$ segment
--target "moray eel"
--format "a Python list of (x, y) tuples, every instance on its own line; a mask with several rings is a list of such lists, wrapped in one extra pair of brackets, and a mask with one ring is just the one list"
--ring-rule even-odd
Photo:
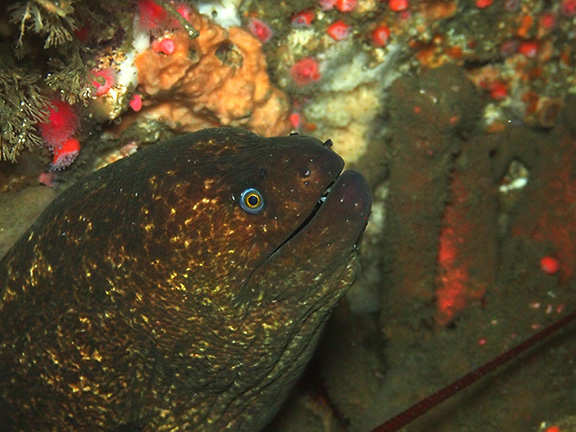
[(54, 201), (0, 262), (0, 431), (97, 430), (122, 431), (260, 431), (270, 420), (306, 365), (332, 308), (353, 282), (358, 266), (358, 243), (366, 225), (371, 205), (369, 186), (358, 172), (343, 170), (343, 160), (324, 143), (304, 136), (265, 138), (232, 128), (207, 129), (153, 146), (99, 170), (67, 189)]

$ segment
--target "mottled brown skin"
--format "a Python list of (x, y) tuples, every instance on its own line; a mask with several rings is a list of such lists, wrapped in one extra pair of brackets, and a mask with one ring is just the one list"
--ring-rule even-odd
[[(348, 171), (339, 176), (314, 218), (308, 220), (321, 196), (342, 170), (342, 159), (316, 139), (297, 136), (267, 139), (228, 127), (190, 134), (145, 150), (96, 172), (62, 193), (0, 262), (0, 431), (31, 430), (259, 431), (274, 414), (309, 359), (331, 309), (353, 281), (358, 265), (357, 243), (363, 231), (371, 204), (369, 190), (361, 174)], [(250, 186), (258, 189), (264, 197), (265, 207), (258, 215), (245, 212), (239, 204), (240, 193)]]

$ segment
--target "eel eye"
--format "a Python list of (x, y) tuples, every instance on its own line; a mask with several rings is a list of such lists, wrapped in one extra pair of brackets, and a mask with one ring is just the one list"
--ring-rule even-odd
[(263, 209), (264, 205), (264, 200), (262, 194), (257, 190), (253, 188), (249, 188), (242, 192), (240, 196), (240, 205), (243, 210), (251, 214), (257, 214)]

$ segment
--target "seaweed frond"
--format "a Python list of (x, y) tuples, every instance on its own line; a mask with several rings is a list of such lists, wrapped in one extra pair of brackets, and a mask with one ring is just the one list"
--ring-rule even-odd
[(30, 31), (39, 35), (45, 38), (44, 48), (47, 48), (63, 44), (74, 40), (73, 33), (79, 27), (74, 17), (74, 11), (73, 4), (77, 0), (62, 0), (58, 1), (42, 0), (30, 0), (25, 2), (18, 2), (10, 7), (12, 13), (10, 18), (11, 22), (18, 25), (20, 34), (18, 40), (17, 46), (21, 48), (23, 38), (26, 32)]
[(45, 84), (55, 93), (61, 95), (62, 99), (72, 105), (81, 102), (85, 104), (92, 96), (92, 88), (91, 84), (94, 78), (88, 70), (79, 53), (72, 53), (65, 64), (61, 59), (54, 58), (50, 60), (50, 68), (51, 72), (45, 77)]
[(2, 64), (0, 68), (0, 122), (2, 126), (0, 137), (0, 160), (6, 160), (14, 162), (21, 151), (40, 145), (42, 141), (37, 132), (36, 123), (47, 121), (48, 115), (48, 100), (41, 92), (40, 84), (41, 80), (41, 75), (32, 75), (20, 68), (7, 66)]

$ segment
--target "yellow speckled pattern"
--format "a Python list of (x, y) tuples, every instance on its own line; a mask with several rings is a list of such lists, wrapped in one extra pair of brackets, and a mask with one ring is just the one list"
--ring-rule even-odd
[[(341, 174), (342, 159), (316, 139), (299, 136), (265, 138), (229, 127), (202, 131), (159, 144), (103, 168), (66, 190), (52, 203), (0, 263), (0, 431), (126, 430), (151, 431), (256, 431), (262, 429), (280, 405), (312, 354), (318, 335), (333, 306), (351, 284), (358, 267), (357, 244), (365, 226), (372, 200), (363, 176), (350, 170)], [(255, 215), (242, 210), (238, 198), (246, 188), (255, 188), (263, 195), (264, 209)], [(332, 189), (321, 206), (317, 203), (330, 185)]]

